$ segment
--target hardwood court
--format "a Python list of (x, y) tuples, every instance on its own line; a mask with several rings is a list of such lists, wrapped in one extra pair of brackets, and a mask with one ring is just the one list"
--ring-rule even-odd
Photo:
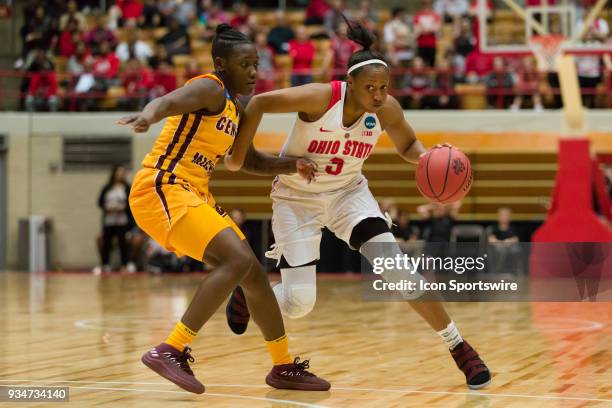
[(182, 313), (202, 275), (180, 276), (117, 275), (99, 278), (84, 274), (55, 274), (30, 276), (26, 273), (0, 273), (0, 324), (3, 342), (0, 351), (0, 385), (70, 385), (70, 407), (101, 406), (134, 407), (292, 407), (588, 407), (612, 406), (612, 307), (610, 303), (471, 303), (456, 303), (447, 305), (463, 334), (479, 351), (493, 372), (493, 384), (481, 392), (470, 392), (464, 384), (464, 379), (438, 338), (406, 305), (397, 303), (365, 303), (361, 301), (358, 280), (324, 277), (319, 282), (318, 304), (307, 318), (286, 322), (293, 352), (310, 359), (314, 371), (332, 382), (331, 392), (317, 393), (274, 390), (265, 385), (264, 378), (270, 367), (261, 337), (253, 325), (243, 337), (234, 336), (226, 327), (223, 313), (217, 313), (194, 344), (195, 372), (207, 387), (207, 393), (200, 396), (184, 392), (147, 369), (139, 361), (142, 353), (162, 340)]

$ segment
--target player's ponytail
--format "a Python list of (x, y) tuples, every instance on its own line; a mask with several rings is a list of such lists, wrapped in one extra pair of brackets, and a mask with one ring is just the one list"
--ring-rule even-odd
[[(368, 63), (364, 65), (363, 63), (370, 61), (374, 64), (388, 65), (384, 57), (379, 53), (371, 49), (376, 41), (376, 37), (370, 32), (359, 22), (351, 23), (342, 13), (342, 16), (348, 26), (347, 35), (349, 39), (363, 47), (363, 49), (353, 53), (349, 59), (347, 69), (352, 76), (357, 76)], [(351, 68), (361, 63), (359, 67), (352, 69)], [(381, 62), (375, 62), (375, 60), (379, 61)]]

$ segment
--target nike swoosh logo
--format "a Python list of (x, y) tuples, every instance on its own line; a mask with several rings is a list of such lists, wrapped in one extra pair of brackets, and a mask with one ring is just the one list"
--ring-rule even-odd
[(333, 130), (326, 130), (321, 127), (320, 130), (320, 132), (333, 132)]

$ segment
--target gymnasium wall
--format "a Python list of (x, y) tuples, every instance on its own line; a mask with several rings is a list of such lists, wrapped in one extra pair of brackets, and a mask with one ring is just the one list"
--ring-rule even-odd
[[(42, 214), (52, 218), (54, 227), (52, 256), (57, 266), (70, 269), (92, 267), (98, 259), (94, 240), (100, 229), (100, 212), (97, 207), (98, 193), (108, 177), (108, 170), (78, 172), (62, 170), (62, 136), (118, 136), (133, 137), (129, 129), (116, 126), (115, 122), (121, 115), (116, 113), (74, 114), (50, 114), (0, 113), (0, 134), (8, 135), (7, 186), (6, 204), (8, 225), (7, 238), (8, 268), (15, 268), (17, 262), (18, 220), (32, 214)], [(557, 112), (537, 113), (483, 112), (437, 112), (407, 112), (406, 117), (426, 145), (447, 141), (469, 152), (490, 151), (557, 151), (557, 138), (561, 131), (562, 115)], [(294, 115), (269, 115), (263, 122), (255, 145), (270, 151), (278, 151), (293, 121)], [(610, 110), (587, 113), (588, 134), (597, 152), (612, 152), (612, 125)], [(142, 158), (150, 148), (162, 125), (158, 123), (147, 134), (134, 136), (132, 151), (133, 172), (138, 169)], [(383, 138), (378, 146), (379, 151), (393, 148), (388, 139)]]

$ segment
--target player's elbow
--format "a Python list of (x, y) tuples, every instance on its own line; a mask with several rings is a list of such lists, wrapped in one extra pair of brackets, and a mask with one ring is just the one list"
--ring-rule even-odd
[(227, 169), (234, 172), (238, 171), (242, 168), (243, 164), (242, 162), (241, 162), (236, 158), (231, 155), (227, 155), (224, 159), (224, 164), (226, 168)]

